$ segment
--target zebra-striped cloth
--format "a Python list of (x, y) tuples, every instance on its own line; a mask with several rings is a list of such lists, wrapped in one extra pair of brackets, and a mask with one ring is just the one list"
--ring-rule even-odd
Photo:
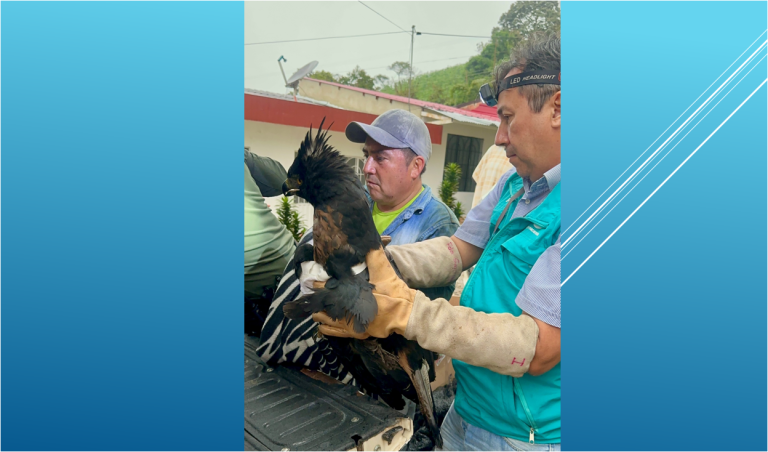
[[(275, 295), (269, 309), (260, 337), (261, 343), (256, 352), (264, 361), (274, 364), (289, 362), (302, 365), (310, 369), (322, 372), (344, 383), (355, 384), (352, 376), (343, 366), (330, 348), (327, 340), (314, 337), (317, 325), (310, 316), (305, 319), (293, 320), (286, 318), (283, 313), (283, 305), (299, 297), (300, 293), (299, 280), (294, 271), (292, 260), (286, 268), (276, 290)], [(311, 230), (304, 235), (299, 244), (312, 243), (313, 235)]]
[[(317, 323), (310, 317), (304, 319), (292, 320), (285, 317), (283, 313), (283, 305), (300, 297), (300, 282), (290, 261), (287, 266), (278, 285), (263, 326), (260, 338), (261, 344), (256, 351), (263, 360), (273, 365), (286, 362), (298, 364), (313, 370), (322, 372), (344, 383), (355, 384), (354, 378), (344, 367), (326, 339), (315, 337)], [(449, 299), (456, 285), (452, 284), (448, 286), (421, 290), (425, 295), (432, 299), (441, 298)], [(313, 243), (313, 233), (310, 229), (299, 242), (299, 246), (307, 243)], [(453, 233), (455, 227), (445, 232)]]

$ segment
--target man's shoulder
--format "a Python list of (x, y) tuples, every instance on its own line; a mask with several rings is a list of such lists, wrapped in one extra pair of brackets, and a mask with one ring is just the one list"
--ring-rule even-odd
[(504, 173), (502, 175), (499, 180), (497, 184), (502, 186), (511, 178), (516, 178), (521, 179), (521, 176), (517, 175), (516, 168), (513, 167), (508, 170)]
[(458, 220), (452, 210), (435, 195), (429, 187), (425, 185), (425, 190), (427, 198), (425, 202), (424, 212), (432, 215), (427, 215), (434, 219), (443, 219), (447, 220), (458, 225)]

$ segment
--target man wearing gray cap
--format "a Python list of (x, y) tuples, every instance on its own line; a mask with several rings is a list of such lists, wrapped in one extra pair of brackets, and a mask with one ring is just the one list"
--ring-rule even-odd
[[(364, 143), (363, 152), (366, 159), (364, 170), (373, 218), (379, 234), (391, 236), (393, 245), (412, 243), (443, 236), (450, 237), (459, 225), (455, 216), (449, 208), (432, 194), (431, 189), (422, 183), (421, 178), (432, 152), (429, 130), (420, 118), (404, 110), (391, 110), (382, 114), (369, 125), (354, 121), (346, 127), (346, 136), (351, 142)], [(453, 290), (453, 285), (428, 290), (427, 296), (431, 298), (450, 298)]]

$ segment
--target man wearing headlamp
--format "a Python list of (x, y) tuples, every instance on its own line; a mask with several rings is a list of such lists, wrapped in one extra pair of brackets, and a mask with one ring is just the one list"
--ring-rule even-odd
[[(501, 121), (494, 143), (503, 147), (515, 168), (506, 173), (483, 201), (470, 211), (464, 223), (451, 238), (444, 237), (408, 245), (387, 247), (405, 281), (398, 279), (383, 250), (369, 253), (366, 260), (379, 311), (364, 334), (357, 334), (343, 319), (335, 321), (323, 313), (313, 315), (322, 334), (349, 337), (386, 337), (394, 331), (420, 343), (424, 348), (453, 357), (458, 385), (456, 398), (441, 427), (445, 450), (560, 450), (560, 130), (561, 108), (560, 77), (560, 38), (533, 40), (515, 50), (511, 59), (495, 69), (495, 90), (485, 84), (480, 94), (484, 102), (496, 107)], [(457, 279), (462, 270), (477, 265), (463, 291), (458, 308), (441, 299), (431, 300), (415, 289), (445, 285)]]

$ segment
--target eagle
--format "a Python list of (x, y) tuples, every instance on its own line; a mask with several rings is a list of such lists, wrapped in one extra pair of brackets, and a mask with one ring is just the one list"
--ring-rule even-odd
[[(352, 323), (356, 332), (363, 332), (377, 314), (378, 306), (372, 292), (374, 286), (368, 282), (368, 269), (360, 270), (368, 252), (382, 247), (382, 241), (375, 226), (362, 183), (344, 157), (328, 143), (328, 130), (323, 131), (324, 117), (314, 137), (311, 126), (299, 148), (296, 158), (287, 173), (287, 179), (283, 185), (283, 195), (299, 195), (314, 207), (313, 230), (314, 244), (305, 244), (297, 248), (293, 263), (297, 276), (301, 276), (301, 263), (312, 260), (321, 265), (329, 276), (324, 288), (284, 305), (283, 312), (290, 319), (304, 318), (322, 310), (335, 320), (342, 318)], [(418, 404), (436, 446), (442, 447), (442, 440), (436, 418), (430, 382), (435, 380), (434, 353), (423, 348), (416, 342), (395, 333), (384, 339), (370, 337), (365, 340), (325, 336), (343, 364), (367, 393), (377, 395), (392, 408), (402, 410), (405, 406), (404, 396)]]

